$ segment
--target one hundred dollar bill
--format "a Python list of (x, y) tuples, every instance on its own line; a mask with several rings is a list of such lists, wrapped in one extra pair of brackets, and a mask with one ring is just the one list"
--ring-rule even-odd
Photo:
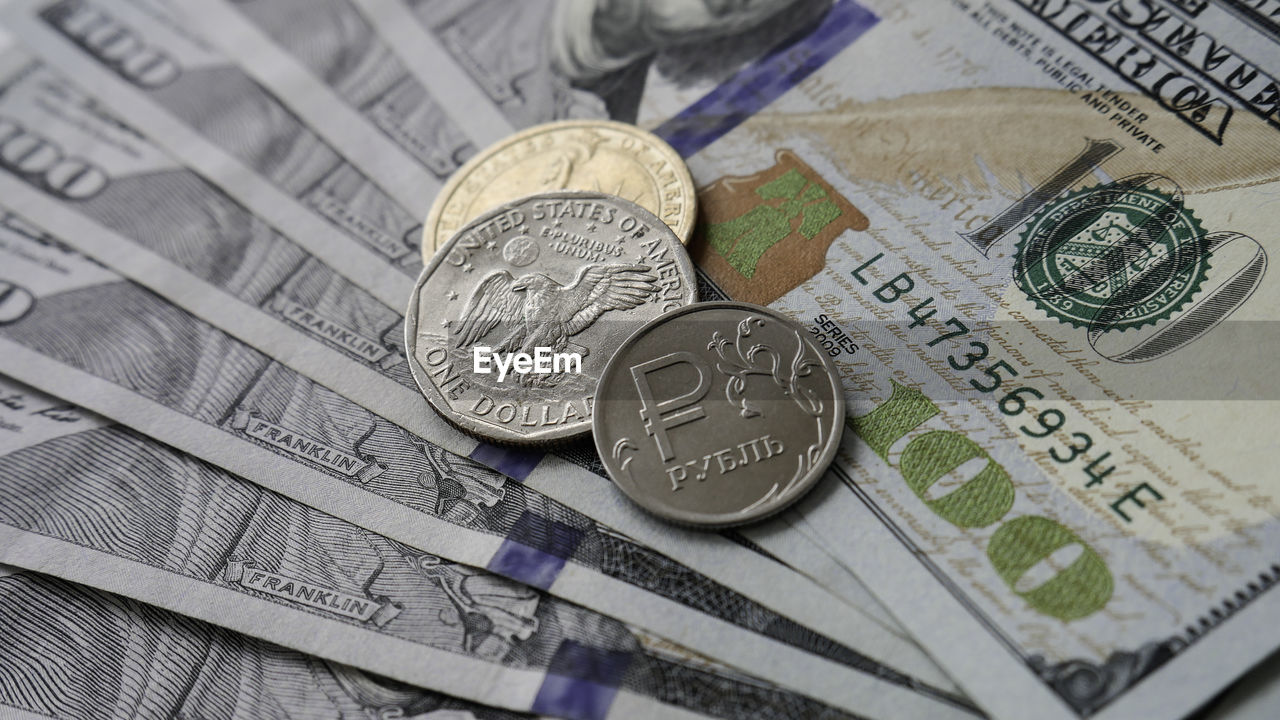
[[(700, 137), (722, 125), (735, 123), (764, 106), (775, 94), (768, 82), (732, 83), (743, 66), (774, 54), (779, 44), (806, 32), (823, 37), (814, 54), (805, 49), (781, 60), (780, 72), (793, 73), (822, 61), (854, 39), (875, 17), (847, 4), (828, 18), (831, 0), (791, 0), (745, 3), (667, 3), (534, 0), (516, 3), (495, 0), (455, 3), (432, 0), (351, 0), (362, 8), (393, 48), (433, 91), (451, 94), (455, 114), (488, 118), (495, 110), (513, 129), (558, 119), (586, 117), (607, 118), (657, 129), (679, 150), (690, 154)], [(723, 113), (712, 96), (727, 83), (737, 89), (735, 113)], [(458, 88), (464, 79), (472, 86), (465, 90)]]
[[(1268, 267), (1280, 218), (1280, 92), (1277, 29), (1236, 3), (992, 1), (922, 7), (893, 1), (860, 3), (877, 19), (857, 40), (806, 74), (788, 76), (791, 89), (689, 158), (706, 218), (690, 253), (725, 295), (785, 310), (824, 344), (845, 378), (850, 417), (845, 445), (830, 479), (796, 511), (834, 557), (872, 589), (977, 702), (997, 717), (1174, 717), (1189, 713), (1280, 644), (1275, 547), (1280, 538), (1280, 497), (1268, 479), (1276, 462), (1275, 310), (1280, 289)], [(805, 54), (824, 41), (816, 34), (797, 39), (780, 54)], [(767, 83), (769, 60), (744, 68)]]
[[(402, 305), (421, 266), (419, 247), (422, 215), (431, 198), (425, 195), (407, 208), (367, 177), (267, 89), (256, 82), (208, 42), (176, 21), (166, 4), (140, 0), (73, 0), (69, 2), (7, 7), (7, 25), (20, 40), (24, 19), (56, 32), (66, 44), (50, 45), (65, 73), (104, 96), (119, 101), (113, 109), (159, 145), (180, 154), (185, 163), (215, 184), (224, 192), (392, 307)], [(113, 54), (126, 45), (139, 49), (138, 59), (119, 59)]]
[(77, 407), (0, 377), (0, 497), (0, 560), (62, 577), (382, 676), (484, 704), (558, 717), (756, 717), (795, 718), (838, 715), (831, 708), (715, 666), (678, 647), (537, 589), (392, 540), (269, 491)]
[[(972, 712), (964, 703), (816, 633), (721, 585), (478, 463), (449, 453), (338, 395), (82, 256), (28, 220), (13, 218), (3, 230), (5, 323), (0, 329), (0, 369), (18, 380), (98, 412), (270, 490), (402, 543), (548, 591), (742, 668), (758, 667), (768, 681), (868, 717), (884, 717), (905, 706), (927, 714), (958, 715)], [(770, 582), (792, 583), (795, 573), (773, 563)], [(851, 610), (832, 598), (825, 609), (836, 621)]]
[(0, 674), (0, 716), (17, 720), (88, 717), (128, 720), (145, 717), (191, 717), (248, 720), (272, 718), (340, 720), (355, 717), (413, 717), (428, 720), (521, 720), (535, 716), (492, 708), (406, 685), (122, 597), (19, 568), (0, 567), (0, 643), (5, 649), (4, 672)]
[[(403, 350), (403, 317), (342, 277), (217, 188), (149, 143), (146, 138), (51, 70), (15, 52), (5, 56), (0, 112), (16, 133), (9, 139), (15, 148), (33, 140), (64, 156), (88, 163), (86, 171), (70, 184), (49, 181), (65, 175), (55, 168), (40, 175), (0, 164), (0, 185), (10, 206), (61, 238), (259, 350), (442, 449), (485, 459), (520, 477), (511, 467), (529, 461), (477, 444), (446, 425), (426, 408), (407, 371)], [(787, 585), (770, 581), (776, 562), (756, 554), (737, 552), (742, 558), (726, 566), (725, 554), (742, 550), (720, 537), (673, 529), (637, 514), (599, 477), (554, 457), (525, 480), (528, 486), (648, 544), (661, 543), (661, 552), (704, 573), (713, 572), (718, 582), (780, 614), (937, 688), (953, 690), (950, 680), (923, 653), (859, 612), (838, 617), (826, 611), (827, 593), (800, 578)]]
[(165, 1), (156, 4), (172, 6), (175, 21), (197, 29), (258, 82), (268, 88), (366, 175), (373, 179), (403, 206), (423, 215), (443, 180), (476, 150), (472, 139), (448, 115), (448, 108), (432, 95), (397, 57), (349, 0), (267, 0), (238, 3)]
[[(650, 126), (687, 156), (705, 220), (690, 249), (698, 265), (727, 297), (777, 306), (808, 326), (841, 368), (849, 393), (850, 433), (832, 476), (796, 513), (834, 560), (870, 586), (983, 707), (1000, 717), (1171, 717), (1188, 713), (1279, 644), (1275, 556), (1280, 500), (1266, 479), (1275, 463), (1277, 285), (1268, 270), (1280, 208), (1280, 27), (1267, 3), (1164, 0), (958, 0), (926, 7), (891, 0), (773, 3), (779, 13), (819, 7), (818, 22), (752, 58), (722, 59), (716, 42), (739, 6), (699, 6), (703, 13), (641, 3), (439, 3), (428, 0), (360, 0), (405, 10), (466, 69), (491, 102), (517, 126), (586, 109)], [(632, 57), (627, 47), (648, 46), (655, 26), (687, 40)], [(689, 81), (706, 67), (726, 71), (712, 88)], [(519, 39), (548, 36), (543, 56)], [(818, 573), (824, 560), (792, 557)]]

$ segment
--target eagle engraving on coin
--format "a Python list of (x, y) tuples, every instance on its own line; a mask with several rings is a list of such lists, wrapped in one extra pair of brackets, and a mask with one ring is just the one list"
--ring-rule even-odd
[(412, 375), (432, 407), (455, 426), (492, 441), (516, 444), (545, 444), (584, 435), (590, 431), (596, 383), (610, 357), (632, 331), (667, 311), (693, 303), (696, 294), (692, 264), (679, 238), (656, 216), (629, 200), (602, 193), (562, 191), (534, 195), (496, 208), (468, 223), (443, 246), (419, 279), (406, 314), (406, 340)]
[(607, 311), (631, 309), (645, 303), (658, 293), (657, 277), (644, 265), (599, 264), (583, 267), (567, 287), (543, 273), (530, 273), (516, 279), (506, 270), (496, 271), (484, 279), (473, 295), (459, 322), (455, 343), (458, 347), (471, 346), (490, 335), (500, 325), (506, 324), (508, 332), (492, 349), (497, 352), (535, 352), (538, 347), (547, 347), (552, 352), (561, 352), (570, 344), (569, 338), (587, 329)]

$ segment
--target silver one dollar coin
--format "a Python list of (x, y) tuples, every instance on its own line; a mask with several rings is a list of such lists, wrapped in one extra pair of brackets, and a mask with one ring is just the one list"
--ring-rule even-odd
[(603, 193), (556, 192), (530, 196), (489, 211), (465, 225), (440, 249), (418, 279), (406, 315), (406, 341), (412, 374), (429, 403), (446, 419), (463, 430), (492, 441), (528, 445), (547, 444), (586, 435), (591, 429), (597, 382), (608, 360), (635, 329), (668, 311), (688, 305), (696, 299), (693, 267), (680, 240), (659, 218), (633, 202)]
[(817, 482), (836, 453), (844, 422), (844, 397), (839, 377), (827, 354), (809, 339), (809, 333), (786, 317), (768, 308), (737, 302), (709, 302), (676, 309), (636, 331), (609, 362), (599, 383), (594, 428), (595, 444), (611, 479), (634, 501), (660, 517), (686, 524), (721, 527), (745, 523), (776, 513), (799, 498)]

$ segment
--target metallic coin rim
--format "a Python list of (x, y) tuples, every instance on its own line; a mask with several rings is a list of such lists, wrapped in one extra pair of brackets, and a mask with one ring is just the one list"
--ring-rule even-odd
[[(608, 120), (592, 120), (575, 119), (549, 122), (530, 127), (489, 145), (456, 169), (437, 194), (424, 221), (421, 236), (421, 250), (424, 263), (429, 263), (437, 251), (434, 247), (434, 237), (444, 208), (462, 184), (475, 170), (494, 156), (523, 141), (544, 134), (584, 128), (603, 127), (632, 135), (666, 156), (685, 191), (688, 210), (673, 231), (685, 246), (690, 242), (698, 212), (696, 187), (683, 157), (669, 144), (654, 134), (631, 124)], [(463, 225), (469, 224), (475, 218), (469, 218)]]
[[(422, 290), (431, 274), (444, 262), (450, 248), (458, 242), (467, 229), (518, 206), (542, 198), (600, 199), (629, 206), (627, 210), (638, 218), (654, 225), (658, 232), (674, 232), (651, 211), (629, 200), (600, 192), (567, 190), (528, 195), (491, 209), (470, 220), (443, 245), (421, 272), (411, 293), (405, 316), (405, 354), (414, 381), (432, 409), (449, 424), (470, 435), (487, 442), (527, 447), (553, 447), (584, 437), (592, 432), (595, 414), (593, 407), (591, 420), (578, 421), (573, 425), (533, 437), (510, 432), (498, 426), (475, 422), (453, 410), (430, 381), (416, 356), (417, 309)], [(677, 236), (673, 247), (672, 260), (676, 264), (687, 287), (685, 294), (690, 304), (676, 310), (697, 305), (697, 274), (683, 244)], [(620, 350), (632, 336), (628, 335), (618, 346)], [(611, 364), (606, 363), (601, 378)]]
[[(839, 448), (845, 425), (845, 404), (844, 389), (837, 369), (831, 359), (809, 340), (804, 327), (786, 315), (767, 307), (736, 301), (712, 301), (698, 303), (675, 309), (647, 323), (629, 336), (606, 364), (596, 388), (596, 403), (592, 425), (594, 443), (601, 460), (614, 485), (644, 510), (663, 519), (689, 526), (708, 529), (726, 528), (756, 522), (782, 511), (806, 495), (826, 473)], [(604, 432), (605, 414), (599, 411), (604, 405), (601, 392), (615, 375), (621, 372), (621, 358), (628, 347), (656, 327), (684, 315), (714, 309), (727, 309), (758, 313), (782, 322), (797, 329), (806, 343), (820, 359), (834, 390), (834, 428), (815, 467), (796, 487), (785, 501), (767, 504), (744, 516), (736, 512), (731, 515), (679, 511), (649, 503), (644, 495), (634, 491), (616, 476), (609, 455), (610, 448)]]

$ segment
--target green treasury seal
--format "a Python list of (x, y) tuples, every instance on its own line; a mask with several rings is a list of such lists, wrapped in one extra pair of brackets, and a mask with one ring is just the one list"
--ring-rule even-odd
[[(1046, 206), (1029, 221), (1017, 246), (1013, 276), (1019, 287), (1047, 314), (1078, 327), (1101, 325), (1100, 330), (1125, 330), (1167, 319), (1190, 300), (1204, 279), (1209, 266), (1207, 255), (1195, 250), (1205, 235), (1198, 219), (1173, 196), (1147, 187), (1123, 187), (1123, 181), (1071, 193)], [(1109, 304), (1116, 304), (1103, 315), (1105, 322), (1098, 316)]]

